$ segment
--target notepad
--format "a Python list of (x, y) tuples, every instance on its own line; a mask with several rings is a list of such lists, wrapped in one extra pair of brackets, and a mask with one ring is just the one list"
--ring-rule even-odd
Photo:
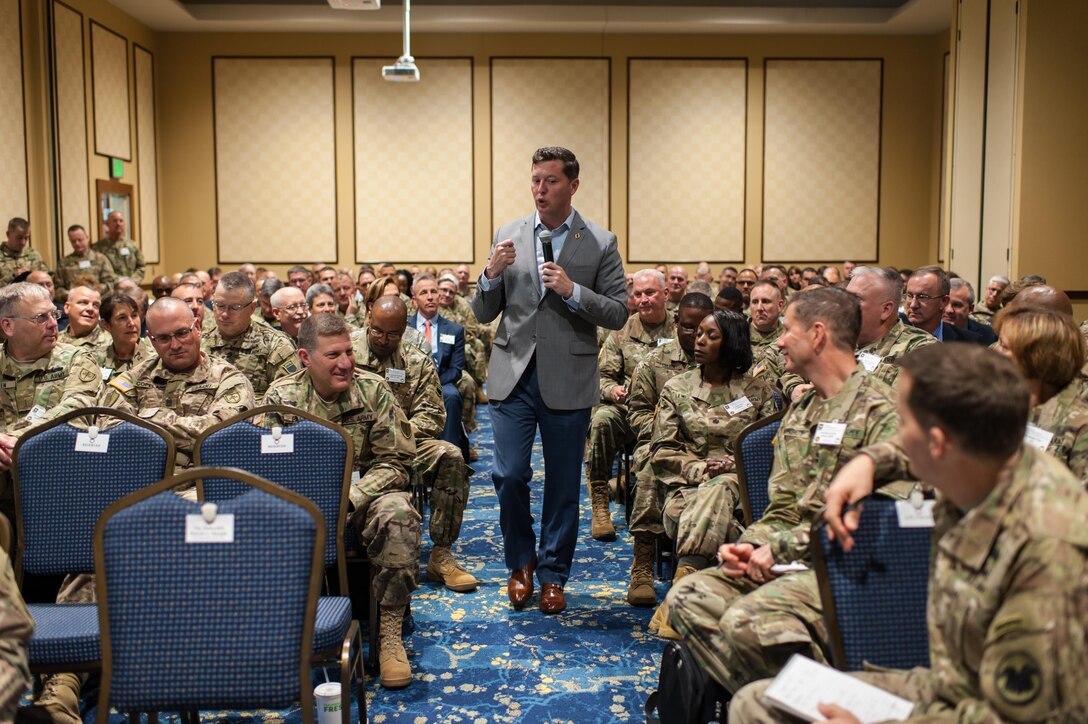
[(826, 718), (818, 711), (818, 704), (835, 704), (849, 711), (863, 724), (885, 721), (901, 721), (909, 717), (914, 707), (913, 703), (847, 674), (818, 663), (799, 654), (794, 654), (765, 692), (764, 697), (767, 703), (807, 721), (821, 721)]

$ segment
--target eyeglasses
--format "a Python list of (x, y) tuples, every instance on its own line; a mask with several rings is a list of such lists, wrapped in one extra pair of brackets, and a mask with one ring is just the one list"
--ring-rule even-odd
[(755, 280), (743, 280), (739, 279), (734, 283), (738, 286), (754, 286), (756, 282)]
[(56, 309), (33, 316), (25, 316), (13, 315), (7, 318), (14, 319), (19, 319), (29, 321), (39, 326), (44, 326), (50, 318), (55, 321), (60, 319), (61, 315), (58, 309)]
[(302, 302), (287, 305), (281, 308), (282, 309), (288, 312), (297, 312), (302, 310), (307, 309), (306, 303)]
[(922, 304), (935, 300), (941, 299), (941, 296), (933, 296), (925, 294), (917, 294), (906, 292), (903, 295), (904, 300), (908, 303), (915, 300)]
[(226, 312), (230, 314), (235, 314), (248, 307), (253, 303), (252, 298), (249, 302), (242, 304), (227, 304), (213, 300), (211, 303), (213, 310), (217, 312)]
[(148, 339), (153, 343), (162, 344), (170, 344), (174, 339), (181, 343), (190, 335), (195, 328), (196, 324), (195, 318), (193, 322), (189, 327), (183, 329), (179, 329), (173, 333), (159, 334), (147, 334)]
[(370, 329), (370, 333), (375, 337), (385, 339), (389, 341), (398, 341), (403, 337), (403, 332), (386, 332), (371, 326)]

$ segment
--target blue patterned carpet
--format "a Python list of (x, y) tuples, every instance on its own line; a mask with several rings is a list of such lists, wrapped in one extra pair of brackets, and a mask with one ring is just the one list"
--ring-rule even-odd
[[(579, 545), (566, 589), (568, 609), (560, 615), (544, 616), (535, 607), (513, 612), (505, 594), (508, 572), (503, 563), (497, 499), (491, 480), (492, 438), (488, 406), (478, 409), (479, 428), (471, 441), (480, 453), (460, 541), (455, 550), (461, 563), (482, 582), (476, 593), (458, 594), (426, 579), (421, 565), (420, 589), (413, 596), (414, 633), (404, 639), (416, 681), (403, 690), (385, 691), (373, 677), (367, 680), (369, 721), (374, 722), (579, 722), (642, 721), (645, 698), (656, 686), (662, 641), (646, 631), (653, 609), (631, 607), (624, 601), (632, 550), (620, 507), (613, 504), (613, 516), (620, 537), (613, 543), (600, 543), (590, 537), (590, 504), (583, 483)], [(202, 712), (201, 721), (231, 721), (296, 722), (301, 720), (298, 709), (282, 711)], [(533, 451), (533, 505), (538, 512), (544, 473), (539, 437)], [(424, 524), (424, 561), (431, 549)], [(658, 599), (663, 597), (668, 585), (658, 582)]]

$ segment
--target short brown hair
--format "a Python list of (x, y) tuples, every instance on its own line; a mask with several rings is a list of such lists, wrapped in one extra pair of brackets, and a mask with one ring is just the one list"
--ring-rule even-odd
[(1052, 311), (1028, 307), (1013, 306), (1004, 308), (994, 317), (993, 331), (1001, 337), (1001, 341), (1028, 380), (1038, 380), (1061, 389), (1067, 386), (1077, 375), (1084, 362), (1084, 341), (1077, 326), (1070, 318)]
[(1009, 457), (1021, 446), (1030, 410), (1029, 390), (1025, 380), (1012, 363), (995, 352), (981, 346), (964, 344), (948, 345), (936, 344), (918, 348), (903, 356), (899, 361), (901, 368), (909, 377), (911, 385), (907, 403), (911, 412), (923, 427), (939, 427), (969, 454), (983, 457), (1002, 459)]
[(298, 339), (299, 348), (313, 352), (317, 347), (319, 337), (350, 336), (350, 328), (345, 320), (337, 314), (317, 314), (309, 317), (299, 326)]
[(817, 289), (791, 298), (788, 308), (793, 309), (795, 318), (809, 329), (816, 321), (822, 322), (828, 330), (833, 344), (842, 349), (853, 351), (856, 345), (861, 326), (861, 313), (860, 300), (858, 296), (841, 288), (830, 287)]
[(536, 150), (532, 158), (532, 165), (554, 160), (559, 160), (563, 162), (563, 171), (567, 178), (572, 181), (578, 178), (580, 170), (580, 166), (578, 161), (573, 152), (563, 147), (543, 147)]

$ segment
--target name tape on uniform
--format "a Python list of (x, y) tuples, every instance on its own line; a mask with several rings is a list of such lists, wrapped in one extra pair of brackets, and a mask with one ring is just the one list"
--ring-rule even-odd
[(201, 514), (186, 514), (185, 543), (190, 544), (234, 543), (235, 514), (219, 514), (211, 521), (207, 521)]
[(841, 444), (846, 430), (846, 423), (840, 422), (819, 422), (813, 437), (813, 443), (818, 445), (837, 446)]

